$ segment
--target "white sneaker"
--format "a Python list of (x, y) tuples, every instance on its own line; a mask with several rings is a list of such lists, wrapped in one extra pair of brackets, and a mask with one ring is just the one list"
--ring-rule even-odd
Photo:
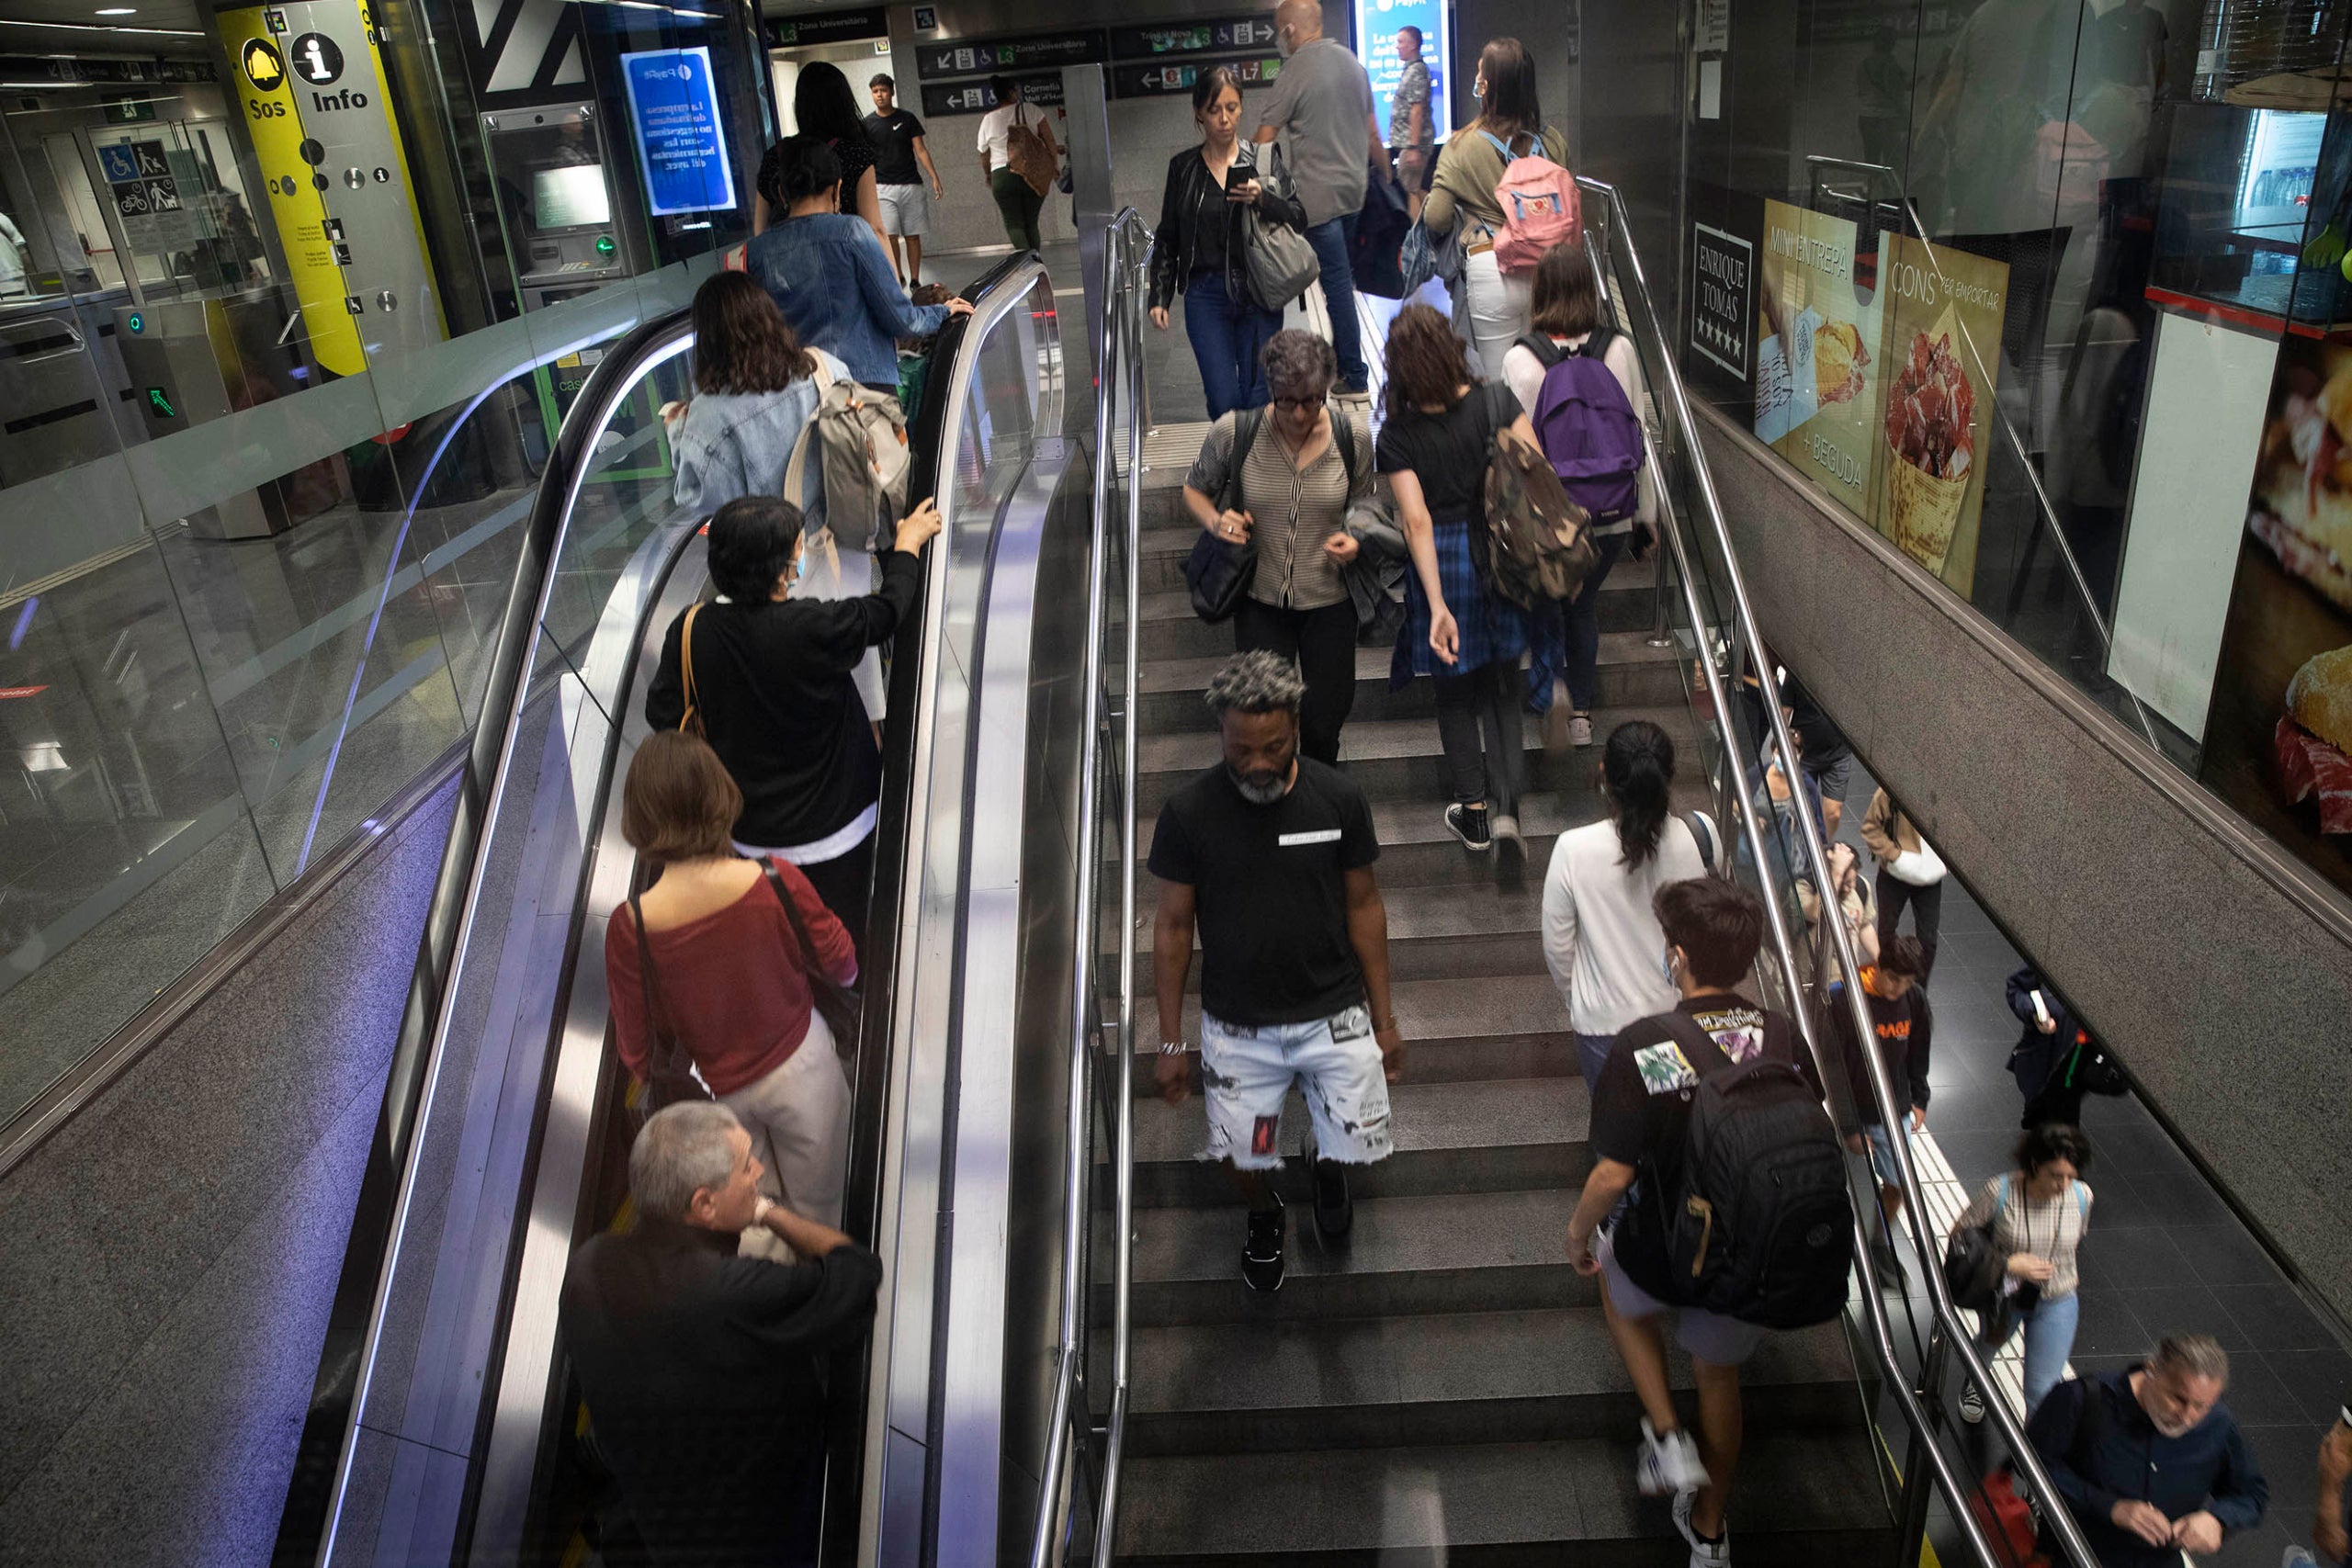
[(1637, 1455), (1637, 1487), (1644, 1495), (1655, 1496), (1671, 1494), (1686, 1499), (1709, 1483), (1695, 1443), (1687, 1432), (1678, 1428), (1659, 1437), (1646, 1416), (1641, 1420), (1642, 1443)]
[(1690, 1547), (1689, 1568), (1726, 1568), (1731, 1561), (1726, 1523), (1722, 1539), (1713, 1542), (1702, 1540), (1690, 1522), (1694, 1500), (1690, 1495), (1676, 1496), (1672, 1506), (1672, 1516), (1675, 1526)]

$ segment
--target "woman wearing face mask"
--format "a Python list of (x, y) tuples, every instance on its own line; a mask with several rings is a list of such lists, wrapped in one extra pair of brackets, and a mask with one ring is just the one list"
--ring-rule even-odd
[(1358, 557), (1361, 543), (1347, 528), (1350, 507), (1372, 497), (1374, 482), (1372, 439), (1360, 418), (1329, 400), (1337, 363), (1332, 346), (1312, 333), (1288, 329), (1271, 337), (1261, 358), (1272, 409), (1225, 414), (1216, 422), (1182, 489), (1187, 510), (1205, 531), (1235, 544), (1256, 541), (1256, 565), (1234, 620), (1237, 653), (1265, 649), (1296, 660), (1306, 688), (1300, 712), (1300, 751), (1320, 762), (1337, 764), (1340, 733), (1354, 696), (1357, 622), (1354, 604), (1341, 569)]
[(1494, 238), (1504, 227), (1504, 216), (1495, 193), (1511, 157), (1535, 152), (1566, 169), (1568, 151), (1564, 134), (1543, 122), (1532, 58), (1516, 38), (1492, 39), (1480, 53), (1476, 87), (1482, 114), (1446, 141), (1435, 169), (1434, 186), (1423, 209), (1423, 221), (1433, 237), (1458, 231), (1465, 253), (1455, 321), (1476, 345), (1482, 374), (1503, 376), (1505, 356), (1513, 342), (1528, 331), (1532, 299), (1532, 275), (1502, 273), (1494, 255)]
[[(1566, 1005), (1577, 1043), (1578, 1066), (1589, 1089), (1596, 1087), (1617, 1032), (1639, 1019), (1672, 1010), (1679, 997), (1661, 958), (1668, 943), (1652, 902), (1658, 887), (1706, 874), (1708, 858), (1691, 824), (1671, 814), (1669, 795), (1676, 767), (1671, 738), (1652, 721), (1634, 720), (1618, 726), (1606, 739), (1599, 779), (1610, 817), (1561, 834), (1555, 842), (1543, 891), (1543, 943), (1546, 964)], [(1714, 828), (1701, 818), (1711, 845)]]
[(1266, 342), (1281, 328), (1281, 313), (1257, 304), (1249, 290), (1242, 236), (1242, 210), (1250, 206), (1268, 217), (1304, 230), (1304, 211), (1294, 202), (1273, 195), (1256, 176), (1256, 150), (1238, 138), (1242, 98), (1238, 74), (1228, 65), (1204, 69), (1193, 93), (1193, 113), (1204, 141), (1170, 159), (1152, 259), (1150, 302), (1152, 322), (1163, 332), (1170, 325), (1170, 301), (1182, 293), (1186, 331), (1199, 368), (1209, 416), (1214, 422), (1236, 409), (1261, 407), (1269, 399), (1258, 357)]
[(647, 720), (655, 729), (700, 728), (742, 794), (742, 807), (731, 829), (735, 851), (750, 858), (778, 858), (796, 865), (858, 943), (865, 933), (881, 774), (879, 747), (852, 675), (868, 650), (888, 640), (915, 604), (921, 584), (921, 550), (941, 527), (940, 513), (928, 497), (899, 523), (874, 594), (829, 602), (789, 597), (801, 563), (803, 517), (797, 506), (771, 496), (744, 496), (719, 508), (708, 525), (707, 562), (717, 600), (688, 608), (670, 626), (646, 703)]

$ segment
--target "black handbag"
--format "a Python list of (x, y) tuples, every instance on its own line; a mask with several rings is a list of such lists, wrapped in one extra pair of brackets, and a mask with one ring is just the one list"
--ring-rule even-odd
[(633, 892), (628, 899), (639, 957), (641, 995), (648, 1028), (651, 1035), (642, 1101), (643, 1114), (648, 1117), (672, 1105), (714, 1099), (710, 1089), (695, 1073), (690, 1055), (673, 1028), (666, 1023), (656, 967), (648, 941), (639, 894)]
[(777, 899), (782, 905), (798, 943), (815, 1009), (831, 1033), (837, 1055), (844, 1060), (855, 1057), (863, 999), (854, 988), (840, 986), (824, 974), (818, 962), (816, 950), (801, 915), (772, 861), (763, 860), (761, 866)]
[[(1237, 544), (1203, 528), (1185, 562), (1184, 574), (1193, 609), (1202, 620), (1215, 625), (1234, 615), (1252, 581), (1257, 560), (1255, 538)], [(1237, 511), (1240, 498), (1242, 466), (1265, 416), (1261, 409), (1237, 412), (1234, 438), (1226, 483), (1217, 502), (1221, 511)]]
[(2000, 1280), (2006, 1270), (2006, 1258), (1997, 1249), (1989, 1222), (1978, 1226), (1954, 1229), (1949, 1236), (1942, 1268), (1945, 1280), (1956, 1306), (1986, 1314), (2001, 1302)]

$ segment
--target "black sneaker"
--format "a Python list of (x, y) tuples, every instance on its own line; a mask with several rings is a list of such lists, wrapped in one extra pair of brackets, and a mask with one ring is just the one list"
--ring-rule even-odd
[(1317, 1233), (1327, 1240), (1337, 1241), (1346, 1236), (1352, 1224), (1352, 1202), (1346, 1168), (1340, 1162), (1317, 1157), (1313, 1161), (1315, 1217)]
[(1492, 840), (1487, 810), (1484, 806), (1469, 806), (1457, 803), (1447, 807), (1443, 818), (1445, 828), (1473, 852), (1484, 852), (1491, 847)]
[(1242, 1257), (1241, 1273), (1246, 1284), (1254, 1291), (1269, 1293), (1279, 1290), (1284, 1275), (1283, 1248), (1286, 1215), (1279, 1200), (1272, 1210), (1249, 1212), (1248, 1238)]
[(1981, 1424), (1984, 1419), (1986, 1412), (1984, 1394), (1972, 1380), (1964, 1387), (1958, 1403), (1958, 1411), (1962, 1420), (1966, 1424), (1973, 1426)]

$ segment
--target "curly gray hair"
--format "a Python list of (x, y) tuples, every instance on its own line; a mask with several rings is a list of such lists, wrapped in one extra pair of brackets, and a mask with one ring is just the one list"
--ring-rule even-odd
[(1275, 712), (1298, 713), (1306, 685), (1293, 660), (1262, 649), (1237, 655), (1219, 669), (1205, 690), (1205, 700), (1211, 710), (1221, 717), (1227, 713), (1263, 714)]
[(1261, 360), (1272, 397), (1318, 400), (1328, 393), (1336, 377), (1336, 357), (1331, 344), (1314, 333), (1300, 329), (1286, 329), (1272, 335), (1261, 352)]

